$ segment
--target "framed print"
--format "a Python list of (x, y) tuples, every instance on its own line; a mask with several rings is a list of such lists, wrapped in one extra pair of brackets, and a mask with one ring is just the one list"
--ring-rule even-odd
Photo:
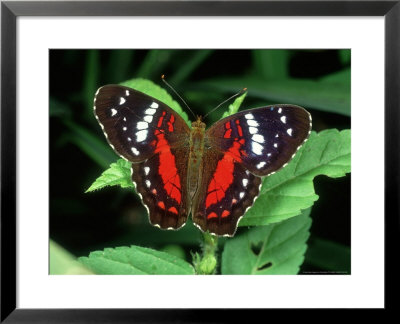
[[(389, 308), (391, 299), (385, 297), (390, 287), (383, 285), (391, 275), (385, 262), (393, 246), (387, 241), (399, 230), (386, 215), (396, 213), (398, 185), (398, 153), (399, 1), (317, 1), (313, 2), (291, 1), (224, 1), (28, 2), (6, 1), (2, 3), (2, 68), (1, 125), (2, 151), (1, 318), (7, 322), (33, 321), (137, 321), (207, 320), (212, 308), (215, 321), (227, 320), (223, 309), (314, 308)], [(370, 294), (363, 291), (367, 281)]]

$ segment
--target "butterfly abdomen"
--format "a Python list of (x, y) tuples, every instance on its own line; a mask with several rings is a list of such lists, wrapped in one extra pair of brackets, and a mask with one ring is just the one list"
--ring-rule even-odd
[(192, 123), (192, 127), (190, 135), (190, 139), (189, 143), (190, 147), (188, 163), (188, 191), (189, 195), (188, 196), (189, 200), (192, 200), (197, 190), (200, 173), (201, 168), (203, 159), (205, 130), (205, 124), (199, 120)]

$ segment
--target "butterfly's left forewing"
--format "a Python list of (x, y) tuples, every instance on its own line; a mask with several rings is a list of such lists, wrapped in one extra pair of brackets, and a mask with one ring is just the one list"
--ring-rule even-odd
[(108, 85), (100, 88), (96, 94), (94, 104), (94, 111), (108, 141), (117, 154), (132, 163), (132, 179), (140, 196), (149, 213), (150, 222), (158, 227), (177, 229), (185, 223), (188, 215), (188, 204), (186, 183), (188, 156), (189, 152), (188, 143), (190, 130), (183, 119), (173, 110), (163, 103), (154, 98), (133, 89), (117, 85)]
[[(149, 158), (154, 155), (158, 145), (163, 143), (173, 146), (179, 146), (188, 138), (190, 130), (184, 121), (177, 113), (162, 102), (145, 94), (130, 88), (118, 85), (107, 85), (98, 89), (94, 101), (94, 113), (110, 145), (118, 155), (127, 160), (133, 162), (140, 162)], [(167, 139), (161, 143), (157, 143), (159, 136), (157, 130), (162, 132)]]
[(198, 192), (192, 210), (194, 223), (204, 231), (208, 230), (214, 234), (231, 236), (235, 233), (238, 221), (252, 204), (259, 193), (261, 185), (261, 177), (269, 175), (277, 171), (288, 163), (308, 137), (311, 129), (311, 116), (306, 110), (298, 106), (286, 105), (278, 105), (247, 110), (233, 115), (216, 122), (206, 133), (205, 141), (206, 146), (203, 158), (204, 163)]

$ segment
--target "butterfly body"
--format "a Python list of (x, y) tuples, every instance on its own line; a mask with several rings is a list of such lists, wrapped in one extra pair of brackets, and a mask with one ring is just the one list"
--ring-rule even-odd
[(199, 183), (199, 179), (201, 176), (200, 170), (203, 162), (204, 144), (205, 130), (206, 126), (199, 118), (197, 121), (192, 123), (192, 129), (191, 129), (189, 146), (190, 152), (188, 162), (188, 195), (191, 202), (193, 200)]
[(208, 231), (216, 235), (233, 236), (236, 230), (238, 222), (259, 195), (263, 176), (272, 174), (287, 164), (308, 137), (311, 129), (311, 115), (301, 107), (290, 105), (267, 106), (243, 111), (220, 120), (208, 129), (200, 117), (189, 126), (176, 112), (160, 101), (136, 90), (117, 85), (108, 85), (99, 89), (96, 94), (94, 104), (95, 115), (101, 126), (108, 141), (117, 154), (132, 163), (132, 180), (145, 206), (148, 210), (150, 223), (163, 229), (178, 229), (185, 224), (190, 213), (194, 224), (203, 231)]

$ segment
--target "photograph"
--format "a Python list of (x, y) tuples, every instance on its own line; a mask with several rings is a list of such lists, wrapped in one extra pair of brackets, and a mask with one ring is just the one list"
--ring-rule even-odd
[(8, 0), (1, 3), (1, 158), (2, 162), (1, 235), (1, 322), (129, 323), (134, 322), (234, 322), (239, 314), (269, 314), (272, 310), (327, 309), (393, 309), (391, 253), (396, 246), (389, 241), (398, 235), (398, 198), (399, 44), (400, 1), (257, 1), (52, 1), (48, 2)]
[(49, 49), (49, 275), (351, 275), (351, 48), (315, 49), (150, 49)]

